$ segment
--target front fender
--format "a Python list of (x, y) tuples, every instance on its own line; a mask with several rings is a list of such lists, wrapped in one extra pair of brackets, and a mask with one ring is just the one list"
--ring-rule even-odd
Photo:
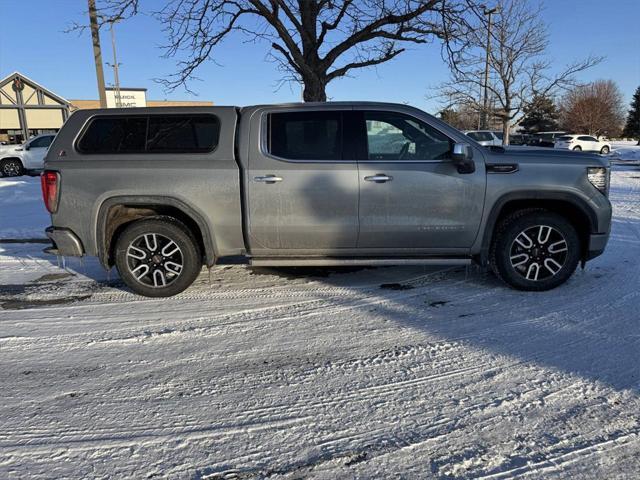
[(544, 207), (545, 203), (552, 202), (564, 202), (569, 204), (583, 213), (589, 224), (589, 233), (608, 233), (609, 225), (603, 226), (602, 222), (595, 210), (589, 203), (589, 201), (584, 199), (577, 195), (566, 192), (543, 191), (535, 190), (523, 190), (502, 195), (494, 202), (486, 218), (483, 234), (481, 238), (480, 251), (480, 263), (483, 265), (487, 263), (489, 251), (494, 230), (504, 208), (511, 202), (529, 202), (532, 209), (540, 206)]

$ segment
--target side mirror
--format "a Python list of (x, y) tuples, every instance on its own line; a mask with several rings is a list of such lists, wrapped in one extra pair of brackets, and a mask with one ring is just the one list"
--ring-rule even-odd
[(24, 147), (24, 151), (25, 150), (27, 151), (31, 149), (31, 146), (29, 145), (25, 145)]
[(453, 147), (452, 159), (454, 164), (457, 168), (458, 172), (462, 174), (469, 174), (475, 172), (475, 164), (473, 161), (473, 151), (470, 145), (461, 143), (456, 143)]

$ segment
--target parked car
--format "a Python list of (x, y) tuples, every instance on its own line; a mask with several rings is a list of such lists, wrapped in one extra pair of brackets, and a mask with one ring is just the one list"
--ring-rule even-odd
[(483, 146), (497, 146), (502, 145), (502, 134), (500, 131), (500, 136), (496, 135), (496, 132), (488, 130), (476, 130), (472, 131), (466, 131), (462, 132)]
[(561, 136), (566, 135), (566, 132), (558, 131), (553, 132), (542, 132), (536, 133), (531, 135), (527, 145), (531, 146), (540, 147), (544, 147), (553, 148), (555, 143), (555, 139)]
[(570, 277), (578, 264), (602, 254), (610, 233), (611, 205), (608, 199), (609, 162), (597, 155), (580, 155), (554, 150), (541, 154), (533, 150), (488, 149), (434, 117), (410, 106), (367, 102), (342, 102), (244, 107), (188, 107), (93, 110), (79, 110), (69, 118), (49, 149), (42, 178), (44, 199), (53, 224), (45, 231), (52, 242), (49, 253), (72, 256), (97, 255), (106, 269), (115, 265), (123, 281), (138, 294), (157, 297), (177, 294), (192, 283), (204, 265), (211, 266), (222, 260), (261, 266), (394, 265), (490, 265), (497, 276), (516, 289), (541, 291), (557, 287)]
[(515, 133), (514, 134), (510, 134), (509, 141), (510, 145), (518, 146), (525, 145), (527, 144), (529, 140), (529, 136), (525, 134), (521, 134)]
[(55, 134), (42, 134), (32, 138), (23, 144), (18, 146), (14, 145), (0, 149), (0, 172), (3, 177), (21, 176), (27, 171), (39, 171), (43, 169), (44, 159), (48, 148), (55, 137)]
[(561, 149), (565, 149), (575, 151), (584, 151), (597, 152), (601, 154), (609, 154), (611, 150), (611, 146), (608, 142), (599, 140), (595, 137), (588, 135), (565, 135), (555, 139), (555, 143), (554, 148)]

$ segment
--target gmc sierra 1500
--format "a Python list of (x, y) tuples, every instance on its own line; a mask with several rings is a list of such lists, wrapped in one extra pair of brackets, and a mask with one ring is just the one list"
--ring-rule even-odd
[(69, 118), (49, 149), (42, 178), (44, 199), (53, 221), (47, 232), (54, 245), (48, 250), (59, 255), (97, 255), (107, 269), (115, 264), (123, 281), (135, 292), (150, 296), (171, 296), (190, 286), (202, 268), (227, 257), (262, 266), (433, 264), (488, 264), (507, 284), (522, 290), (549, 290), (569, 279), (578, 264), (603, 253), (609, 234), (612, 208), (608, 200), (609, 165), (602, 156), (570, 152), (484, 148), (456, 129), (421, 111), (405, 105), (359, 102), (232, 107), (146, 108), (77, 111)]

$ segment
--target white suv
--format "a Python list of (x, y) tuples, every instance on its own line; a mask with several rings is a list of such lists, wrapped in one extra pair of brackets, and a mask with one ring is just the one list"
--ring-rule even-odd
[(502, 142), (501, 133), (499, 137), (495, 132), (488, 130), (474, 130), (472, 131), (463, 131), (464, 134), (470, 137), (483, 146), (501, 146)]
[(610, 153), (611, 148), (609, 143), (599, 140), (593, 136), (585, 135), (564, 135), (555, 139), (554, 148), (571, 150), (576, 151), (594, 151), (604, 155)]
[(35, 171), (42, 170), (44, 165), (44, 158), (50, 145), (55, 137), (55, 134), (42, 134), (32, 138), (22, 145), (5, 147), (0, 150), (0, 175), (4, 177), (19, 176), (25, 173), (25, 171)]

